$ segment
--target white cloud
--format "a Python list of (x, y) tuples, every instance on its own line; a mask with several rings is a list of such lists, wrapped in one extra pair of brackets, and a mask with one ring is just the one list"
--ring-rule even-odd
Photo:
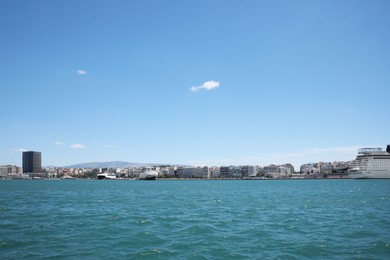
[(77, 70), (78, 75), (85, 75), (88, 73), (84, 70), (81, 69)]
[(195, 92), (202, 89), (209, 90), (216, 88), (220, 86), (220, 82), (212, 81), (208, 81), (199, 86), (194, 86), (189, 89), (194, 92)]
[(57, 141), (52, 144), (59, 145), (64, 145), (64, 143), (60, 141)]
[(69, 146), (72, 148), (77, 149), (82, 149), (86, 147), (85, 145), (76, 143), (77, 144), (73, 144)]
[(17, 149), (11, 149), (11, 152), (21, 152), (19, 153), (24, 152), (29, 151), (23, 148), (19, 148)]

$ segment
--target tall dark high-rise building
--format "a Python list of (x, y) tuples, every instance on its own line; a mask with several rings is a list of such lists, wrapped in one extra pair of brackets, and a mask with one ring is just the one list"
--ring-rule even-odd
[(23, 173), (37, 173), (41, 171), (41, 152), (31, 151), (26, 151), (28, 152), (23, 152)]

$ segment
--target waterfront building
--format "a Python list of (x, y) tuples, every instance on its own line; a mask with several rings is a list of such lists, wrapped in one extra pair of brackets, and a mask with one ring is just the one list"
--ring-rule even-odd
[(278, 176), (287, 175), (287, 168), (283, 166), (278, 166), (277, 169), (277, 174)]
[(202, 177), (203, 178), (210, 178), (210, 172), (209, 167), (205, 166), (202, 168), (202, 174), (203, 172)]
[(220, 176), (220, 168), (218, 167), (211, 167), (209, 170), (209, 174), (210, 178), (219, 178)]
[(294, 168), (292, 164), (287, 163), (287, 164), (280, 165), (276, 165), (272, 164), (267, 166), (262, 167), (264, 168), (259, 169), (259, 175), (263, 177), (270, 178), (283, 178), (290, 177), (294, 172)]
[[(204, 175), (203, 171), (203, 167), (198, 167), (194, 168), (194, 177), (197, 178), (201, 178), (205, 177), (202, 175)], [(206, 177), (207, 179), (207, 175), (206, 173)]]
[(294, 174), (295, 170), (293, 165), (289, 163), (285, 164), (284, 164), (279, 167), (283, 167), (285, 170), (285, 174), (289, 176), (292, 176), (290, 175)]
[(257, 173), (255, 167), (255, 166), (246, 165), (244, 166), (240, 166), (241, 170), (241, 176), (244, 177), (255, 177)]
[(181, 168), (181, 174), (180, 172), (179, 177), (184, 178), (190, 178), (194, 176), (194, 168), (192, 167), (183, 167), (185, 168)]
[(129, 175), (133, 178), (139, 178), (140, 174), (142, 173), (144, 169), (141, 167), (135, 167), (130, 170), (132, 171), (129, 171)]
[(300, 172), (304, 174), (319, 174), (320, 172), (320, 167), (318, 163), (307, 163), (309, 164), (304, 164), (300, 166)]
[(277, 170), (278, 166), (277, 165), (271, 164), (272, 165), (265, 166), (261, 169), (260, 174), (262, 176), (270, 177), (277, 173), (279, 171)]
[(320, 169), (320, 173), (323, 174), (329, 174), (333, 172), (334, 168), (332, 163), (328, 162), (321, 162), (319, 163)]
[(291, 177), (294, 172), (294, 169), (292, 165), (288, 164), (284, 164), (277, 167), (277, 172), (272, 175), (274, 179), (275, 178), (282, 178)]
[(220, 169), (220, 177), (223, 178), (241, 178), (241, 168), (236, 166), (221, 166)]
[(167, 166), (165, 169), (167, 177), (171, 178), (174, 177), (175, 177), (175, 167), (171, 166)]
[(166, 178), (167, 176), (167, 172), (165, 168), (163, 167), (157, 167), (156, 169), (158, 176), (158, 178)]
[(174, 167), (166, 166), (160, 166), (162, 167), (157, 167), (156, 170), (158, 173), (158, 177), (161, 178), (170, 178), (174, 177)]
[(352, 163), (352, 161), (347, 161), (349, 162), (334, 162), (333, 165), (333, 172), (336, 173), (342, 173), (347, 174), (348, 170), (350, 167)]
[(228, 178), (229, 176), (229, 167), (227, 166), (221, 166), (220, 169), (220, 177), (223, 178)]
[(304, 164), (300, 166), (300, 172), (303, 174), (325, 175), (333, 174), (337, 173), (338, 174), (347, 174), (348, 169), (350, 166), (350, 162), (332, 162), (334, 163), (328, 162), (319, 162), (317, 163), (310, 163)]
[(46, 177), (49, 178), (57, 178), (58, 176), (58, 169), (54, 167), (51, 167), (43, 169), (45, 170), (47, 175)]
[(8, 167), (6, 166), (0, 166), (0, 178), (6, 178), (8, 175)]
[(177, 167), (176, 171), (175, 176), (179, 178), (192, 178), (194, 175), (194, 167)]
[(22, 161), (23, 165), (23, 173), (37, 173), (41, 172), (42, 167), (41, 166), (41, 152), (31, 151), (25, 151), (27, 152), (23, 152), (22, 157), (23, 157)]
[(5, 178), (9, 177), (9, 175), (21, 174), (22, 172), (20, 167), (13, 165), (0, 165), (0, 178)]

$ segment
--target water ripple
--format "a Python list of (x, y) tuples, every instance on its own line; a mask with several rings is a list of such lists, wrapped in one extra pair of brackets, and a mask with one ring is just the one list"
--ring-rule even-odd
[(390, 181), (354, 181), (350, 180), (330, 181), (159, 181), (152, 182), (123, 181), (0, 181), (0, 255), (2, 259), (58, 258), (69, 259), (81, 258), (152, 259), (233, 259), (264, 258), (278, 259), (345, 258), (366, 258), (385, 259), (390, 256), (390, 235), (388, 231), (390, 224)]

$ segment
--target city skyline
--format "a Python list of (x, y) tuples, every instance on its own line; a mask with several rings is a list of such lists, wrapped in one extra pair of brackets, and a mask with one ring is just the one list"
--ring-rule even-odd
[[(359, 149), (355, 147), (340, 147), (336, 148), (322, 149), (317, 148), (310, 150), (303, 151), (307, 154), (311, 154), (310, 158), (316, 158), (318, 159), (306, 161), (302, 163), (297, 164), (275, 160), (269, 159), (273, 157), (275, 158), (298, 157), (303, 157), (299, 154), (288, 154), (282, 155), (274, 154), (270, 154), (268, 158), (264, 157), (261, 159), (265, 162), (261, 164), (255, 162), (260, 158), (252, 158), (253, 161), (250, 163), (241, 163), (238, 159), (230, 160), (230, 162), (236, 161), (236, 163), (225, 163), (221, 160), (221, 164), (215, 163), (217, 164), (180, 164), (172, 162), (137, 162), (116, 160), (110, 161), (96, 161), (80, 162), (72, 164), (64, 165), (42, 165), (43, 168), (49, 167), (57, 167), (61, 168), (66, 167), (75, 168), (91, 168), (89, 167), (82, 167), (76, 165), (84, 165), (89, 164), (93, 165), (98, 164), (109, 164), (109, 165), (118, 163), (120, 164), (129, 163), (128, 167), (136, 165), (155, 165), (153, 166), (162, 165), (169, 165), (184, 166), (199, 167), (206, 166), (210, 167), (233, 166), (242, 166), (249, 165), (258, 166), (262, 167), (272, 165), (277, 165), (292, 164), (297, 170), (303, 165), (317, 163), (327, 163), (348, 162), (353, 160), (356, 158), (343, 160), (339, 159), (328, 161), (324, 160), (319, 157), (326, 153), (343, 154), (347, 157), (349, 153), (352, 153), (352, 149)], [(29, 151), (24, 149), (19, 151), (12, 151), (15, 152), (20, 152), (22, 157), (21, 158), (23, 163), (24, 160), (24, 154), (29, 153), (39, 153), (41, 158), (41, 152), (35, 151)], [(1, 165), (13, 165), (24, 168), (20, 166), (23, 164), (15, 164), (5, 163)], [(369, 146), (372, 147), (378, 148), (384, 151), (385, 150), (383, 147), (375, 146)], [(117, 168), (123, 168), (118, 166), (111, 166)]]
[(261, 165), (290, 163), (296, 167), (309, 162), (354, 160), (358, 148), (370, 146), (383, 147), (389, 144), (390, 119), (387, 114), (390, 92), (390, 18), (387, 13), (390, 5), (389, 1), (260, 1), (182, 1), (118, 1), (114, 3), (89, 1), (67, 1), (63, 3), (48, 1), (25, 2), (3, 1), (0, 5), (0, 25), (3, 35), (0, 45), (0, 82), (3, 98), (0, 104), (2, 126), (0, 130), (0, 164), (22, 165), (22, 151), (42, 151), (42, 166), (64, 166), (78, 163), (100, 161), (126, 161), (138, 163), (165, 163), (189, 165)]

